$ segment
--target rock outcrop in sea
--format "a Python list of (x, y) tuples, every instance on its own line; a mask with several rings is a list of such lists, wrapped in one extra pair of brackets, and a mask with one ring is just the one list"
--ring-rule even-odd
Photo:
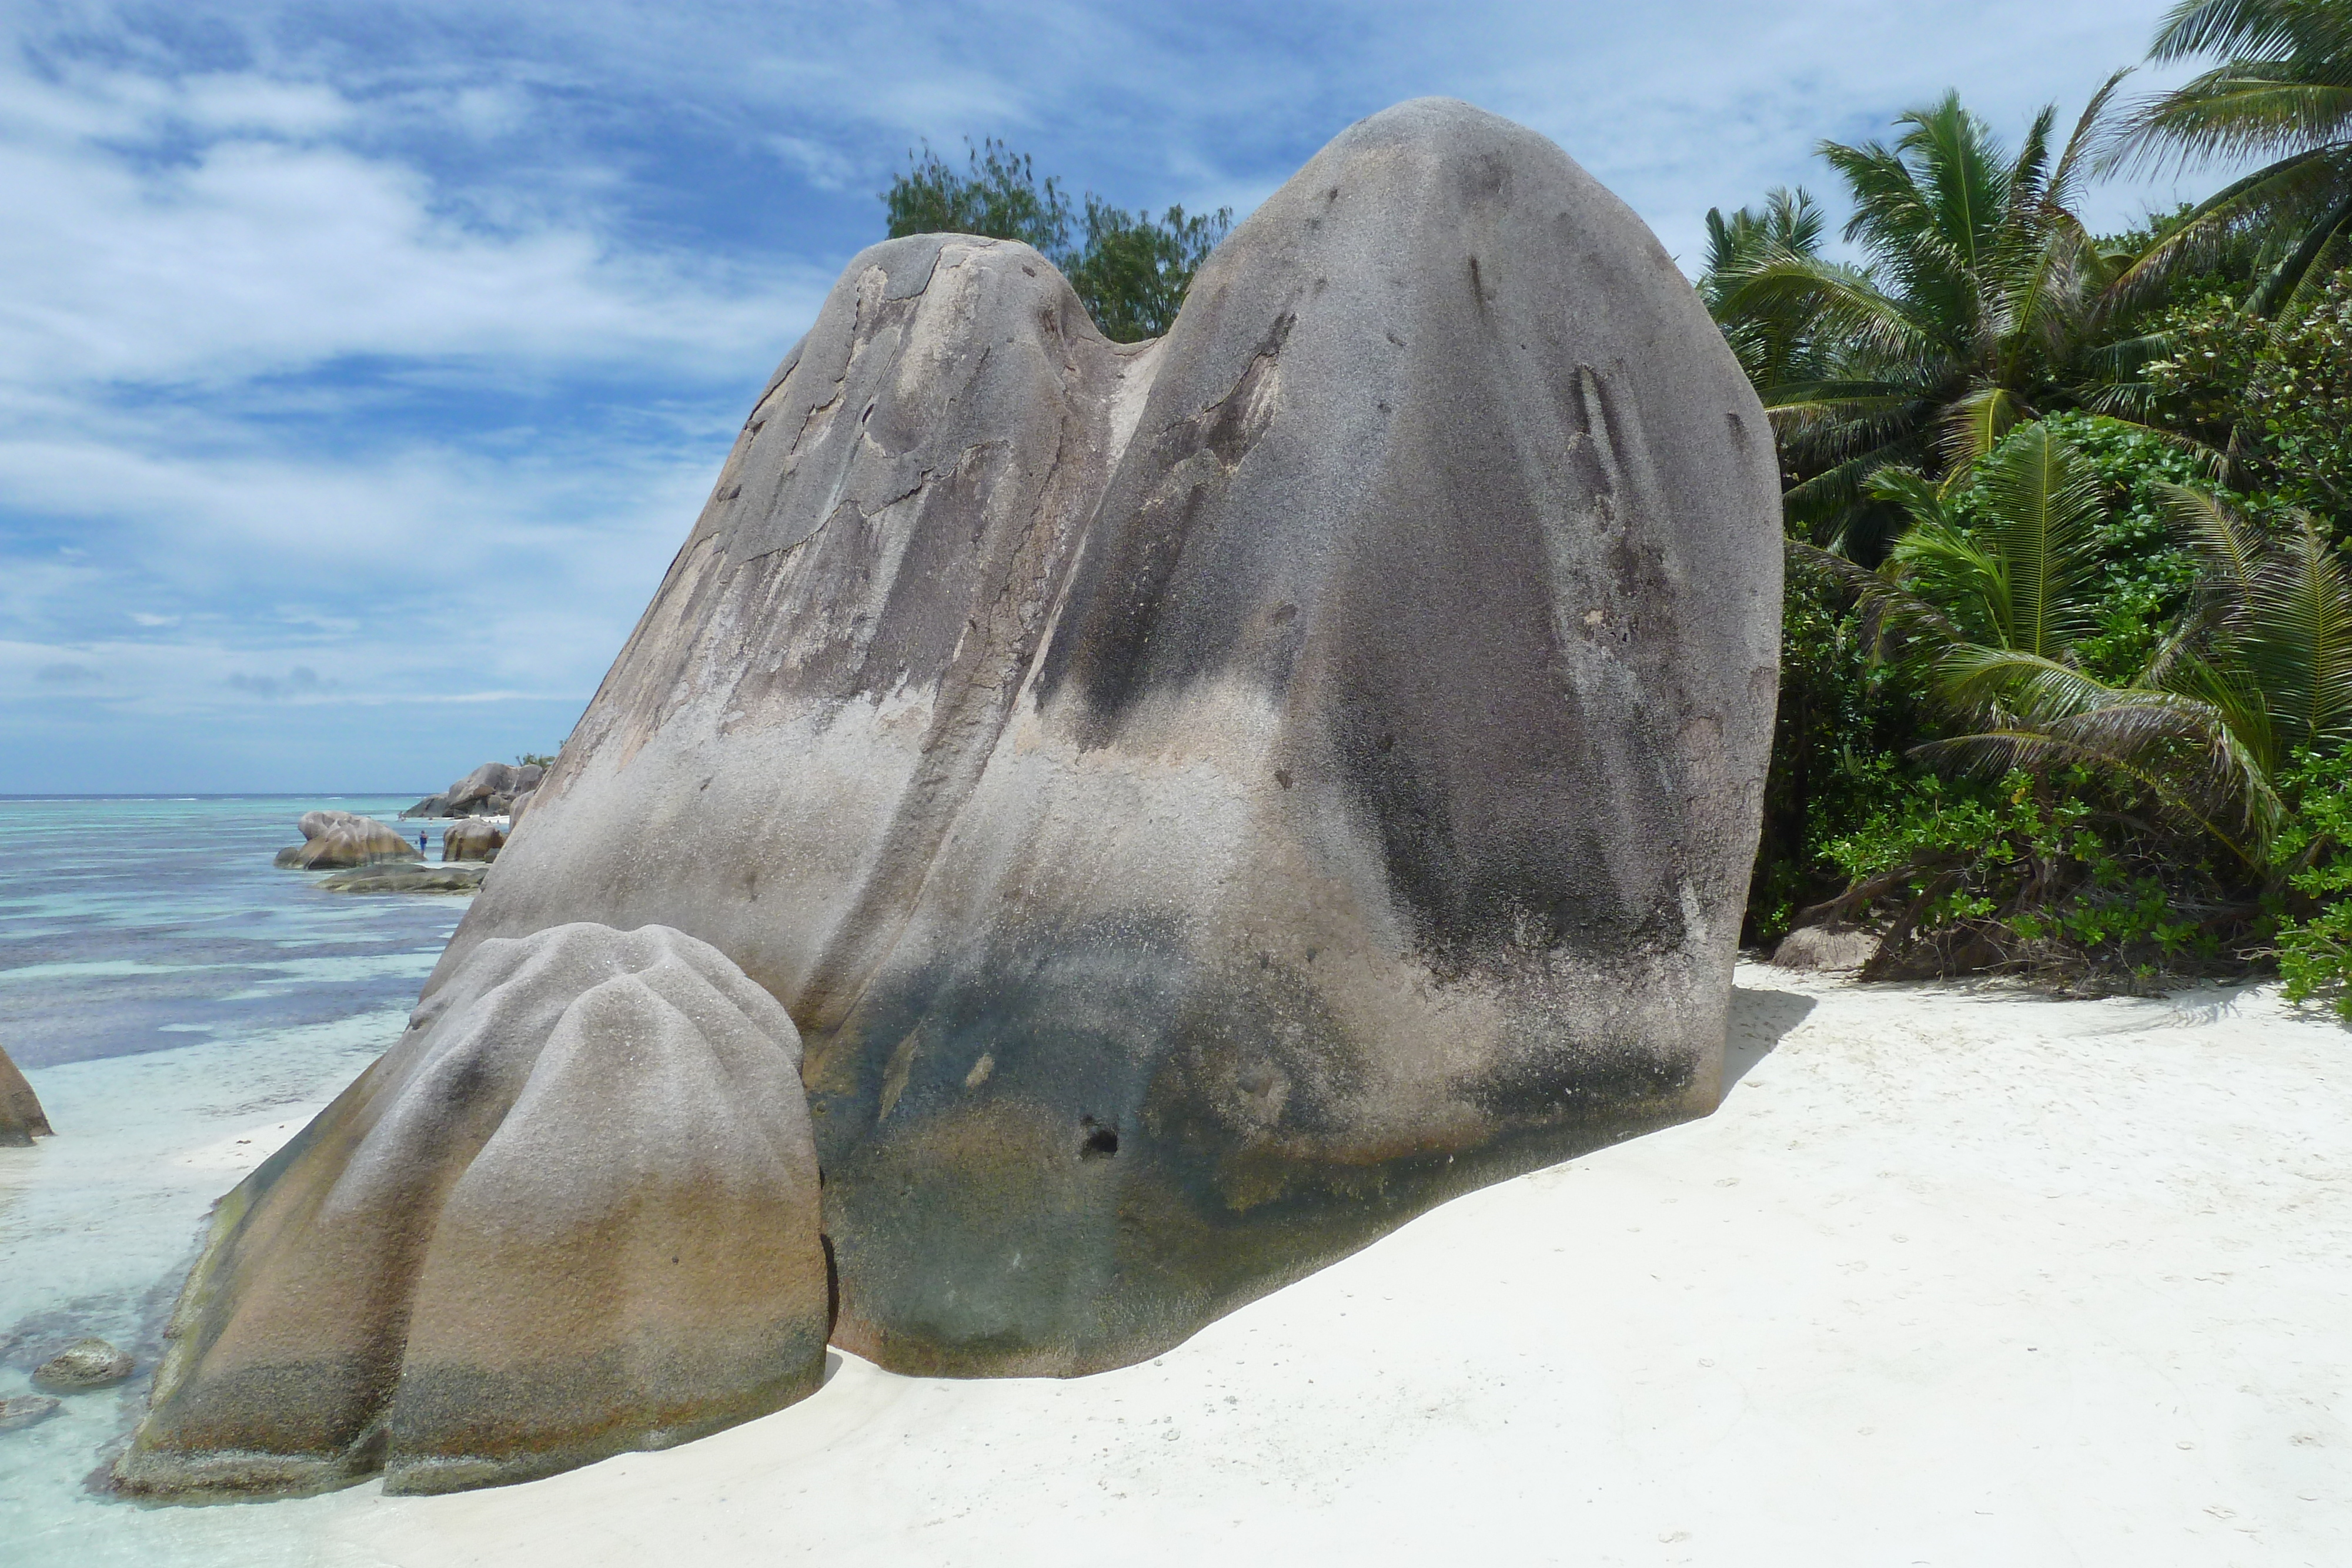
[(439, 794), (426, 797), (401, 813), (404, 818), (433, 818), (508, 814), (515, 798), (535, 789), (546, 771), (541, 764), (513, 765), (493, 762), (482, 765)]
[(299, 821), (306, 841), (278, 852), (274, 863), (282, 868), (311, 870), (365, 866), (383, 862), (421, 861), (424, 852), (396, 830), (374, 819), (338, 810), (316, 810), (305, 813)]
[(401, 1041), (225, 1201), (173, 1313), (149, 1414), (116, 1473), (127, 1490), (152, 1495), (316, 1489), (383, 1470), (388, 1491), (425, 1492), (525, 1479), (633, 1448), (662, 1448), (792, 1402), (821, 1381), (828, 1322), (828, 1274), (818, 1227), (818, 1176), (799, 1072), (799, 1037), (782, 1008), (715, 949), (677, 931), (573, 925), (478, 945), (419, 1008)]
[(0, 1047), (0, 1146), (29, 1146), (35, 1137), (53, 1135), (53, 1130), (37, 1094), (5, 1050)]
[[(1711, 1110), (1719, 1095), (1732, 963), (1755, 841), (1776, 686), (1780, 544), (1774, 445), (1757, 400), (1689, 284), (1634, 215), (1543, 138), (1462, 103), (1417, 99), (1349, 128), (1234, 231), (1202, 269), (1166, 340), (1109, 344), (1045, 257), (1014, 243), (934, 234), (862, 252), (760, 397), (700, 518), (427, 984), (421, 1020), (478, 989), (477, 964), (578, 921), (686, 932), (796, 1020), (839, 1299), (835, 1342), (905, 1373), (1076, 1375), (1140, 1360), (1460, 1191)], [(513, 1100), (512, 1071), (430, 1078), (415, 1033), (235, 1196), (184, 1300), (157, 1405), (123, 1472), (169, 1485), (267, 1483), (251, 1454), (300, 1456), (295, 1479), (349, 1474), (387, 1399), (394, 1479), (503, 1479), (593, 1449), (452, 1438), (472, 1407), (498, 1432), (516, 1383), (448, 1380), (426, 1427), (404, 1427), (391, 1331), (434, 1200), (368, 1207), (373, 1172), (459, 1170)], [(551, 1095), (533, 1114), (539, 1164), (497, 1163), (466, 1189), (533, 1225), (606, 1112)], [(539, 1287), (544, 1264), (488, 1245), (464, 1254), (482, 1300)], [(658, 1258), (611, 1252), (612, 1288), (659, 1289)], [(420, 1152), (394, 1164), (361, 1156), (378, 1116)], [(492, 1312), (467, 1351), (502, 1371), (509, 1319)], [(676, 1093), (714, 1118), (740, 1092), (694, 1077)], [(715, 1409), (735, 1387), (705, 1364)]]

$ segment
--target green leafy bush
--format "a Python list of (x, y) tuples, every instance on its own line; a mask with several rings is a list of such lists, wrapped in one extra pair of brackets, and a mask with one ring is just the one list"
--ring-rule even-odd
[(2145, 367), (2162, 418), (2218, 445), (2231, 445), (2240, 467), (2268, 494), (2265, 510), (2299, 504), (2328, 515), (2339, 528), (2352, 519), (2352, 274), (2338, 272), (2313, 285), (2274, 322), (2244, 313), (2228, 296), (2216, 295), (2168, 313), (2163, 325), (2171, 343), (2169, 357)]
[(2286, 999), (2297, 1003), (2329, 998), (2339, 1016), (2352, 1021), (2352, 758), (2340, 753), (2321, 758), (2301, 752), (2281, 779), (2292, 810), (2275, 841), (2274, 853), (2285, 874), (2293, 911), (2278, 924), (2278, 962)]
[(1827, 849), (1850, 883), (1840, 918), (1874, 918), (1885, 927), (1884, 951), (1873, 972), (1883, 977), (2004, 970), (2139, 983), (2226, 957), (2217, 911), (2231, 910), (2195, 856), (2150, 843), (2148, 832), (2109, 813), (2096, 796), (2096, 780), (2078, 771), (2053, 782), (2020, 771), (1990, 785), (1921, 775), (1901, 799)]

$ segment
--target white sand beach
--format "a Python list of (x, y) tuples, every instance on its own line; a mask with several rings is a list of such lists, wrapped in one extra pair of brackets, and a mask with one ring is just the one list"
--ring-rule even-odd
[(373, 1487), (289, 1505), (325, 1561), (393, 1564), (892, 1564), (1498, 1563), (1781, 1565), (2334, 1565), (2352, 1561), (2352, 1034), (2260, 988), (2201, 988), (2169, 998), (2052, 1002), (1997, 986), (1856, 987), (1743, 965), (1735, 1086), (1716, 1116), (1468, 1196), (1311, 1279), (1240, 1311), (1152, 1364), (1079, 1381), (935, 1382), (895, 1377), (845, 1356), (824, 1391), (794, 1408), (673, 1451), (629, 1456), (535, 1484), (434, 1499), (383, 1499)]

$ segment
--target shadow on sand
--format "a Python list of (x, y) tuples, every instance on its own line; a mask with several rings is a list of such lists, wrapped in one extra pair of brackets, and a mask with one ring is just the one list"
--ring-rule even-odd
[(1729, 1015), (1723, 1082), (1726, 1094), (1790, 1031), (1815, 1009), (1813, 998), (1788, 992), (1735, 987)]

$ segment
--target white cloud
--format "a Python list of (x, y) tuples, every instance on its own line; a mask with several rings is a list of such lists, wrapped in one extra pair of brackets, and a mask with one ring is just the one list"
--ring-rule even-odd
[[(433, 753), (425, 778), (450, 775), (503, 722), (536, 749), (592, 690), (698, 507), (745, 403), (856, 246), (876, 235), (877, 190), (913, 143), (1001, 134), (1067, 182), (1129, 206), (1249, 209), (1349, 120), (1424, 92), (1466, 97), (1554, 136), (1692, 259), (1704, 211), (1800, 181), (1833, 198), (1812, 144), (1883, 134), (1889, 115), (1956, 85), (2010, 137), (2048, 99), (2069, 116), (2108, 70), (2138, 55), (2165, 0), (1990, 0), (1972, 10), (1835, 0), (1773, 10), (1726, 0), (1619, 7), (1507, 0), (1101, 5), (1069, 0), (876, 1), (427, 0), (175, 5), (167, 21), (96, 0), (52, 0), (1, 22), (0, 182), (11, 204), (0, 241), (0, 756), (152, 758), (152, 786), (233, 784), (237, 760), (338, 746), (377, 760)], [(2100, 193), (2094, 216), (2119, 224), (2158, 189)]]

